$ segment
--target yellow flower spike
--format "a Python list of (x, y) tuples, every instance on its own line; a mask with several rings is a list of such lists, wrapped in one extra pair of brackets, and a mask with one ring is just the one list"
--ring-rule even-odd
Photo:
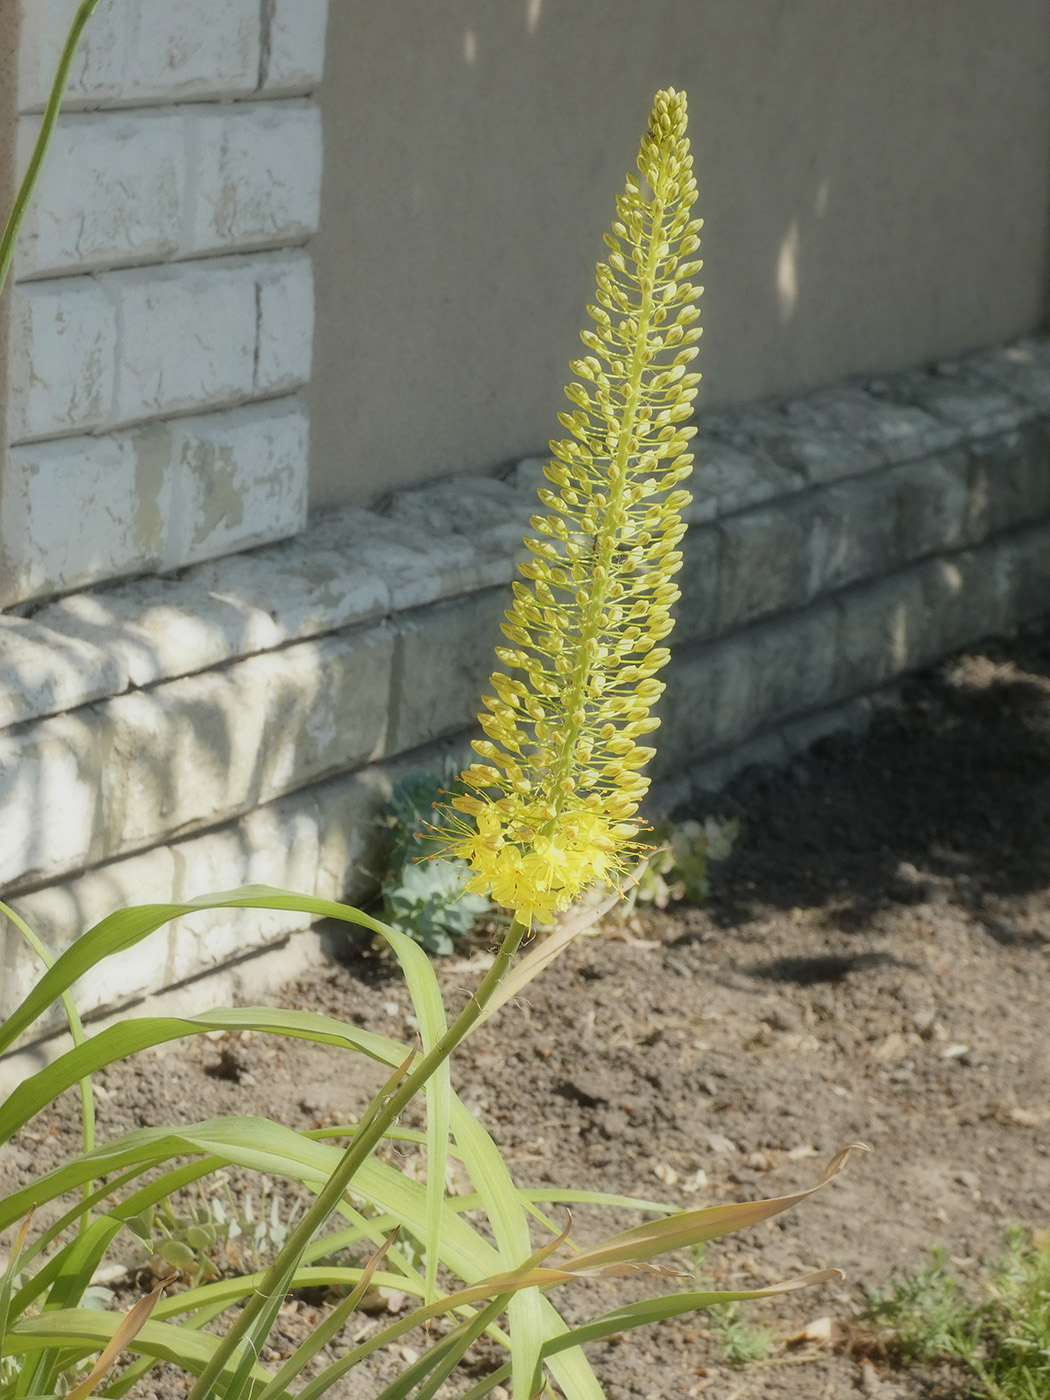
[(637, 162), (643, 181), (628, 173), (611, 232), (604, 236), (610, 255), (597, 268), (596, 304), (586, 306), (595, 329), (580, 333), (588, 354), (570, 365), (577, 379), (565, 391), (572, 408), (557, 415), (569, 437), (553, 443), (539, 500), (546, 513), (532, 516), (528, 550), (502, 630), (510, 645), (495, 648), (499, 661), (512, 675), (494, 674), (480, 721), (487, 738), (474, 744), (480, 759), (462, 774), (471, 794), (452, 803), (469, 820), (458, 820), (449, 851), (468, 861), (474, 873), (467, 889), (489, 895), (523, 922), (548, 921), (591, 883), (615, 879), (640, 827), (633, 819), (649, 782), (639, 771), (655, 751), (637, 741), (658, 726), (649, 711), (665, 687), (654, 676), (669, 660), (670, 607), (680, 594), (671, 577), (681, 567), (682, 511), (692, 498), (680, 486), (693, 465), (686, 448), (696, 429), (685, 425), (700, 376), (686, 370), (696, 353), (699, 288), (688, 281), (703, 265), (694, 258), (701, 222), (689, 216), (697, 194), (686, 132), (686, 95), (670, 89), (657, 93)]

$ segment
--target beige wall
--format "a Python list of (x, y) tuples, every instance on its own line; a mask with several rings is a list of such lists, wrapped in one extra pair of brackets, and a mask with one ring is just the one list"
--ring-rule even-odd
[(633, 159), (653, 90), (668, 84), (686, 88), (706, 226), (703, 367), (708, 406), (794, 389), (867, 368), (900, 366), (994, 340), (1040, 323), (1046, 299), (1050, 113), (1050, 2), (1046, 0), (454, 0), (331, 0), (324, 105), (326, 153), (322, 226), (315, 245), (318, 306), (313, 403), (314, 500), (367, 500), (395, 484), (454, 470), (481, 469), (542, 446), (551, 433), (614, 194)]

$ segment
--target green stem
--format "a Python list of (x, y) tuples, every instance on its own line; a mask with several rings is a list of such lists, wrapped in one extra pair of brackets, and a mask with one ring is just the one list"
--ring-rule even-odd
[(17, 238), (58, 118), (71, 66), (81, 35), (99, 0), (83, 0), (69, 31), (52, 86), (39, 133), (26, 171), (0, 239), (0, 293), (4, 288), (11, 263)]
[(398, 1117), (469, 1032), (500, 985), (527, 930), (516, 918), (507, 932), (490, 969), (462, 1011), (449, 1028), (360, 1129), (320, 1193), (284, 1245), (264, 1279), (198, 1377), (186, 1400), (212, 1400), (215, 1383), (240, 1349), (251, 1328), (278, 1294), (282, 1295), (303, 1251), (336, 1209), (355, 1173), (364, 1163)]
[[(81, 1105), (83, 1149), (85, 1153), (91, 1151), (95, 1145), (95, 1119), (92, 1080), (90, 1075), (79, 1081)], [(13, 923), (48, 970), (53, 967), (54, 962), (43, 943), (29, 925), (12, 908), (0, 902), (0, 913)], [(67, 990), (60, 995), (74, 1046), (81, 1046), (86, 1040), (82, 1023), (71, 993)], [(81, 1233), (86, 1229), (90, 1219), (89, 1206), (95, 1183), (89, 1180), (81, 1187), (85, 1210), (80, 1219), (79, 1229)]]

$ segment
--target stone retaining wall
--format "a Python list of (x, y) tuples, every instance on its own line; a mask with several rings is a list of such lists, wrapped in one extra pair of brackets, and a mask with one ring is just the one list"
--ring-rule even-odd
[[(309, 379), (314, 310), (311, 260), (303, 246), (318, 226), (321, 178), (321, 114), (311, 95), (322, 75), (327, 0), (102, 0), (80, 42), (63, 109), (16, 251), (8, 333), (7, 436), (0, 521), (0, 607), (135, 573), (170, 569), (294, 534), (306, 522), (307, 420), (298, 391)], [(76, 0), (23, 0), (18, 71), (18, 152), (21, 169), (28, 161)]]
[[(380, 513), (341, 508), (323, 513), (296, 539), (188, 568), (176, 576), (111, 585), (45, 602), (27, 617), (0, 616), (0, 645), (9, 661), (0, 688), (0, 878), (15, 905), (56, 950), (119, 903), (178, 899), (258, 881), (355, 899), (368, 892), (376, 866), (374, 810), (396, 772), (435, 763), (442, 745), (465, 749), (543, 467), (528, 458), (504, 478), (458, 478), (396, 495)], [(946, 651), (1050, 610), (1050, 339), (1034, 339), (918, 371), (831, 387), (794, 400), (711, 413), (701, 421), (675, 646), (658, 741), (656, 804), (666, 808), (718, 783), (747, 757), (780, 758), (834, 727), (861, 722), (878, 688)], [(283, 937), (306, 919), (227, 912), (179, 920), (79, 992), (85, 1012), (156, 989)], [(0, 931), (0, 1016), (9, 1012), (37, 973), (15, 932)]]

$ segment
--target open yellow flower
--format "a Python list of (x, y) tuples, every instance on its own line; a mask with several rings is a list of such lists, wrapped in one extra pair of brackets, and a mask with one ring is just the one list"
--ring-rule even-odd
[(548, 921), (591, 883), (615, 879), (640, 827), (634, 816), (649, 784), (642, 771), (655, 752), (641, 741), (659, 725), (650, 710), (664, 688), (657, 675), (669, 658), (670, 608), (680, 595), (672, 577), (681, 565), (682, 510), (691, 498), (679, 485), (690, 473), (693, 459), (685, 450), (696, 429), (686, 425), (700, 375), (686, 372), (699, 337), (695, 300), (701, 290), (689, 281), (702, 263), (685, 260), (698, 248), (701, 221), (689, 218), (697, 194), (686, 131), (686, 95), (671, 89), (657, 94), (637, 162), (641, 180), (629, 174), (597, 276), (596, 304), (587, 307), (595, 329), (581, 333), (588, 354), (571, 365), (579, 379), (565, 389), (574, 410), (558, 415), (570, 437), (551, 443), (553, 459), (544, 469), (551, 486), (538, 492), (546, 513), (533, 516), (529, 552), (502, 628), (509, 645), (496, 648), (504, 670), (493, 675), (480, 722), (487, 738), (474, 743), (479, 759), (462, 774), (470, 793), (452, 802), (464, 817), (449, 848), (475, 871), (468, 887), (511, 909), (523, 923)]

